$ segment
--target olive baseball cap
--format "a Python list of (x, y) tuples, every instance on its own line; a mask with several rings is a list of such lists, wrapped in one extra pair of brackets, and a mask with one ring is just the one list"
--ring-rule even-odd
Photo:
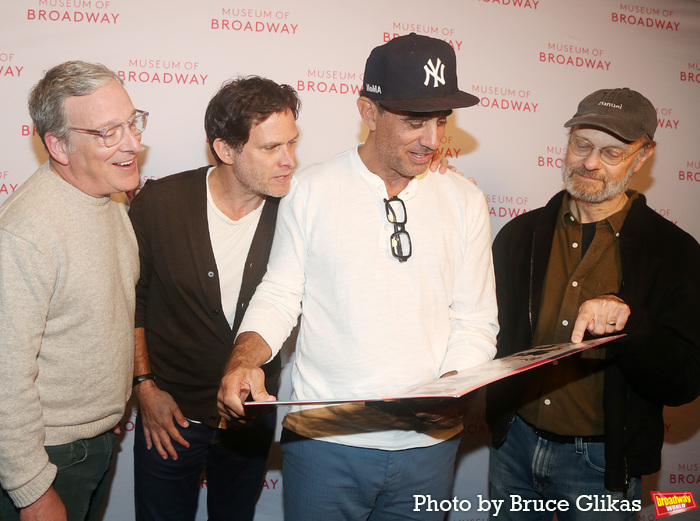
[(456, 55), (451, 45), (445, 41), (426, 36), (411, 33), (407, 35), (397, 37), (384, 44), (373, 49), (366, 62), (361, 95), (369, 98), (388, 108), (416, 112), (440, 111), (476, 105), (479, 101), (478, 97), (459, 90), (456, 71)]
[(587, 96), (579, 103), (577, 113), (563, 125), (568, 128), (577, 125), (588, 125), (601, 128), (615, 135), (624, 141), (633, 142), (647, 135), (653, 139), (658, 124), (656, 111), (652, 103), (640, 93), (625, 87), (626, 88), (604, 89), (598, 90)]

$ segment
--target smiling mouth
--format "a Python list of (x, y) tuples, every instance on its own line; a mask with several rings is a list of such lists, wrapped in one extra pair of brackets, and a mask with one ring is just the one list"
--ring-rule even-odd
[(575, 176), (587, 180), (593, 180), (600, 181), (601, 179), (596, 176), (593, 171), (586, 169), (582, 167), (576, 167), (578, 168), (573, 168), (569, 170), (569, 176)]
[(120, 163), (116, 163), (115, 162), (116, 166), (123, 167), (127, 167), (132, 165), (135, 161), (135, 159), (132, 159), (132, 160), (125, 162)]
[(432, 151), (422, 153), (413, 151), (408, 153), (415, 158), (422, 161), (426, 159), (428, 159), (432, 157), (433, 153)]
[(584, 179), (589, 180), (601, 181), (602, 179), (599, 178), (591, 175), (579, 174), (578, 175), (579, 177)]

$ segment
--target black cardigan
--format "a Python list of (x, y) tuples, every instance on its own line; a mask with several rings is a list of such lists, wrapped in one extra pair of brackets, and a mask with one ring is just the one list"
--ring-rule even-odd
[[(631, 315), (623, 332), (628, 336), (607, 344), (606, 354), (614, 363), (608, 364), (604, 378), (604, 399), (606, 454), (606, 487), (611, 490), (624, 489), (628, 477), (654, 473), (659, 469), (664, 430), (662, 411), (664, 405), (680, 405), (694, 400), (700, 393), (700, 247), (694, 238), (649, 208), (641, 194), (633, 204), (620, 232), (622, 279), (619, 295), (630, 307)], [(544, 207), (515, 218), (500, 231), (493, 244), (499, 315), (498, 358), (529, 348), (538, 316), (542, 289), (553, 238), (556, 218), (565, 192), (560, 192)], [(491, 428), (493, 445), (496, 449), (504, 442), (517, 405), (517, 398), (523, 394), (528, 374), (524, 373), (490, 385), (487, 390), (487, 420)]]
[[(136, 327), (145, 327), (150, 364), (159, 388), (170, 393), (186, 417), (214, 427), (219, 423), (216, 398), (223, 371), (231, 352), (235, 336), (249, 302), (265, 272), (273, 237), (279, 199), (267, 197), (246, 261), (233, 328), (229, 326), (222, 307), (218, 272), (210, 240), (207, 216), (206, 176), (209, 166), (169, 176), (155, 181), (148, 181), (133, 201), (129, 212), (139, 245), (141, 272), (136, 291)], [(264, 367), (267, 391), (277, 394), (281, 360), (277, 357)]]

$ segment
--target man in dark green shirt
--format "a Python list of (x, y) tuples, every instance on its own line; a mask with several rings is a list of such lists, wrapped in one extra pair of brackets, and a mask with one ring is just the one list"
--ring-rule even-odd
[(663, 440), (663, 406), (687, 403), (700, 394), (700, 325), (698, 271), (700, 247), (693, 238), (646, 206), (644, 196), (627, 188), (631, 178), (654, 153), (657, 121), (654, 105), (638, 92), (624, 88), (598, 90), (582, 100), (574, 117), (564, 125), (571, 129), (562, 174), (566, 190), (556, 195), (546, 206), (508, 222), (494, 242), (494, 259), (501, 330), (498, 341), (499, 358), (537, 345), (581, 341), (585, 337), (625, 332), (626, 337), (488, 387), (487, 414), (493, 438), (490, 466), (491, 497), (504, 502), (498, 519), (551, 519), (556, 511), (559, 520), (633, 520), (641, 506), (641, 475), (658, 471)]

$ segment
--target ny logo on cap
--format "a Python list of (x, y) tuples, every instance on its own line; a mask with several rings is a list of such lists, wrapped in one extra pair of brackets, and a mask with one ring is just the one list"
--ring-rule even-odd
[(431, 75), (433, 77), (434, 81), (433, 87), (437, 87), (441, 84), (445, 85), (444, 72), (445, 65), (442, 63), (439, 57), (436, 65), (433, 64), (432, 59), (429, 59), (427, 64), (423, 66), (426, 73), (424, 84), (426, 86), (428, 86)]

